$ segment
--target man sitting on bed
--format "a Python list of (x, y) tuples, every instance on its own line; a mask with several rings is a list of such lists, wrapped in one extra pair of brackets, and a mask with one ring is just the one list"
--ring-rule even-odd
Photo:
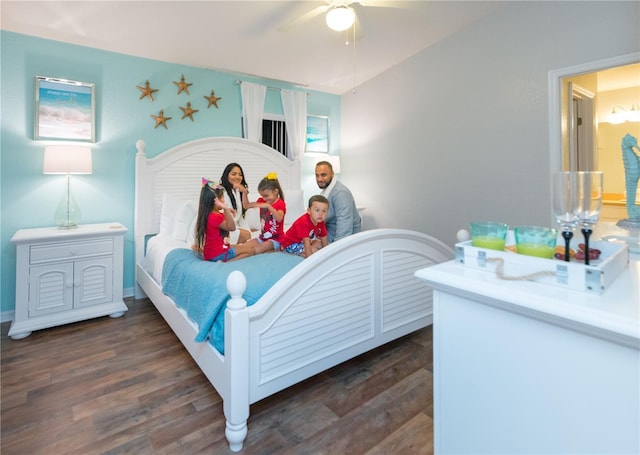
[(329, 211), (325, 221), (329, 242), (333, 242), (350, 235), (362, 231), (362, 222), (353, 197), (349, 189), (335, 178), (332, 166), (328, 161), (321, 161), (316, 164), (315, 171), (316, 180), (318, 187), (323, 190), (321, 194), (329, 200)]

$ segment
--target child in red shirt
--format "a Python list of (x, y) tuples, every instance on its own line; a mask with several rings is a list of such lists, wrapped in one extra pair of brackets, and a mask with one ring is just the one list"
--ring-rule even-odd
[(247, 200), (246, 192), (243, 192), (243, 204), (247, 209), (255, 207), (259, 207), (262, 226), (260, 237), (249, 240), (244, 244), (251, 246), (255, 254), (276, 251), (280, 251), (280, 241), (284, 234), (284, 219), (286, 212), (286, 205), (283, 192), (277, 177), (276, 173), (270, 173), (259, 182), (258, 189), (260, 196), (255, 202), (251, 203)]
[(207, 179), (203, 178), (196, 224), (196, 230), (194, 250), (202, 252), (204, 260), (213, 262), (220, 261), (227, 262), (253, 255), (253, 248), (247, 247), (243, 244), (232, 247), (223, 240), (228, 236), (228, 232), (236, 230), (233, 211), (224, 204), (224, 188)]
[(329, 202), (326, 197), (319, 195), (310, 197), (307, 212), (298, 218), (287, 231), (281, 242), (281, 249), (286, 252), (299, 255), (306, 258), (328, 244), (327, 231), (324, 221), (327, 215), (329, 207)]

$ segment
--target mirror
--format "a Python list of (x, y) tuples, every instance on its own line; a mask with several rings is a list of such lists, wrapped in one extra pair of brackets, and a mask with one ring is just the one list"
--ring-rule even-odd
[(604, 194), (601, 221), (616, 221), (627, 217), (625, 198), (624, 167), (622, 160), (621, 141), (625, 134), (630, 134), (640, 140), (640, 77), (640, 54), (636, 53), (592, 63), (550, 72), (550, 121), (551, 173), (563, 170), (599, 170), (604, 172)]

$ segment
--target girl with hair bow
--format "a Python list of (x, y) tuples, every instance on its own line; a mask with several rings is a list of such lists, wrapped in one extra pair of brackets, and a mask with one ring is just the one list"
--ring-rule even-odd
[(255, 202), (249, 202), (245, 192), (243, 195), (243, 204), (247, 209), (255, 207), (260, 208), (261, 229), (261, 233), (259, 237), (250, 240), (244, 244), (252, 247), (255, 254), (280, 250), (280, 245), (279, 241), (284, 235), (284, 219), (286, 212), (286, 204), (284, 200), (284, 195), (276, 174), (272, 172), (267, 175), (259, 182), (258, 189), (260, 196)]
[(244, 244), (231, 246), (225, 242), (228, 232), (236, 230), (233, 210), (225, 205), (224, 198), (224, 187), (205, 178), (202, 178), (202, 186), (197, 217), (194, 250), (201, 252), (204, 260), (215, 262), (220, 261), (227, 262), (247, 257), (253, 255), (253, 248)]

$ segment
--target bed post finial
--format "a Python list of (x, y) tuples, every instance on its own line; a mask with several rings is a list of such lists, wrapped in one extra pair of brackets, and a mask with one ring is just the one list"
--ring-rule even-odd
[(144, 140), (141, 139), (136, 142), (137, 155), (145, 155), (145, 152), (146, 144)]
[(242, 295), (245, 291), (247, 282), (245, 276), (242, 272), (235, 270), (228, 275), (226, 285), (231, 297), (227, 304), (225, 312), (225, 339), (224, 366), (228, 380), (223, 402), (223, 408), (226, 419), (225, 434), (232, 452), (237, 452), (241, 450), (248, 431), (247, 422), (250, 410), (249, 393), (249, 361), (250, 357), (249, 342), (249, 316), (247, 311), (241, 311), (246, 309), (246, 302)]
[(241, 309), (246, 307), (246, 301), (242, 298), (242, 294), (246, 291), (246, 278), (242, 272), (235, 270), (230, 273), (227, 279), (227, 285), (231, 298), (227, 304), (227, 308), (234, 310)]

